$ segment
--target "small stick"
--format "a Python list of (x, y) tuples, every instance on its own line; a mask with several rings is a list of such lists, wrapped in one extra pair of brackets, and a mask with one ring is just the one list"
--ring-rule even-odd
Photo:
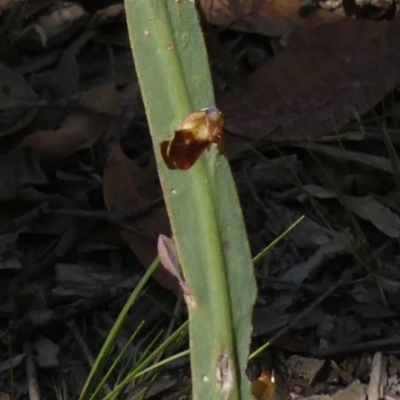
[(272, 337), (269, 342), (271, 345), (287, 333), (291, 329), (296, 326), (297, 323), (302, 320), (314, 309), (318, 306), (329, 296), (340, 286), (344, 283), (345, 279), (340, 279), (318, 298), (308, 307), (304, 310), (288, 323), (288, 325), (283, 328)]
[[(74, 320), (72, 321), (67, 321), (67, 325), (71, 330), (74, 337), (84, 356), (90, 367), (91, 369), (93, 366), (95, 361), (92, 353), (89, 347), (85, 341), (76, 325)], [(107, 394), (111, 393), (111, 389), (109, 385), (106, 383), (103, 388), (106, 394)]]
[(367, 390), (368, 400), (378, 400), (381, 398), (380, 395), (382, 383), (383, 358), (382, 352), (376, 352), (373, 357), (372, 362), (372, 367), (370, 375), (370, 381)]
[(0, 338), (5, 344), (9, 337), (14, 341), (18, 342), (27, 340), (37, 332), (46, 327), (75, 318), (82, 313), (104, 304), (108, 303), (115, 298), (132, 291), (137, 284), (138, 278), (134, 277), (130, 277), (115, 286), (105, 288), (94, 294), (90, 297), (81, 299), (67, 305), (63, 305), (59, 306), (53, 310), (49, 310), (29, 313), (21, 319), (16, 321), (11, 322), (8, 328), (4, 333), (0, 335)]
[(162, 196), (161, 196), (125, 213), (120, 213), (111, 211), (103, 210), (94, 211), (90, 210), (64, 209), (51, 209), (48, 204), (41, 205), (16, 219), (4, 227), (0, 229), (0, 234), (20, 229), (38, 219), (43, 215), (50, 216), (64, 216), (80, 218), (98, 219), (118, 226), (122, 225), (128, 219), (132, 219), (137, 218), (163, 203), (164, 200)]
[(395, 337), (382, 339), (364, 342), (346, 346), (341, 345), (332, 347), (332, 348), (324, 350), (318, 350), (312, 351), (311, 355), (318, 357), (333, 357), (338, 355), (356, 353), (361, 353), (365, 351), (372, 351), (379, 350), (381, 351), (385, 348), (397, 348), (400, 344), (400, 335)]
[(39, 385), (37, 379), (37, 374), (33, 358), (31, 342), (28, 340), (24, 342), (23, 347), (26, 356), (25, 365), (27, 379), (27, 383), (29, 394), (29, 400), (40, 400), (40, 392)]
[(308, 307), (293, 319), (283, 328), (276, 333), (269, 341), (254, 352), (250, 355), (250, 359), (254, 358), (259, 354), (266, 348), (273, 344), (279, 339), (283, 336), (291, 329), (296, 326), (297, 323), (303, 319), (314, 309), (319, 305), (340, 286), (348, 280), (351, 275), (351, 270), (349, 270), (344, 273), (341, 279), (340, 279), (318, 298)]

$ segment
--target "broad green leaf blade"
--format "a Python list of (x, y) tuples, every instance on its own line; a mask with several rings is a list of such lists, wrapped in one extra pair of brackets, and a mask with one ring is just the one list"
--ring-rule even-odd
[(251, 399), (250, 387), (245, 373), (251, 333), (251, 316), (256, 294), (256, 288), (250, 252), (238, 198), (228, 162), (213, 144), (188, 171), (168, 170), (160, 154), (160, 145), (162, 141), (170, 139), (173, 133), (190, 113), (214, 105), (212, 85), (204, 43), (193, 0), (125, 0), (133, 54), (148, 118), (161, 181), (175, 241), (187, 288), (186, 299), (188, 304), (191, 360), (193, 387), (193, 398), (198, 400), (209, 399)]

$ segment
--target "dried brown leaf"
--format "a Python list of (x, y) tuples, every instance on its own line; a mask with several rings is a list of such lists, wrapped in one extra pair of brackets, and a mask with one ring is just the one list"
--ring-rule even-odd
[(108, 23), (113, 22), (121, 20), (125, 17), (125, 9), (123, 3), (119, 4), (113, 4), (107, 7), (103, 8), (99, 10), (92, 16), (90, 24), (93, 27), (104, 25)]
[[(102, 115), (80, 111), (71, 113), (66, 119), (58, 130), (47, 130), (39, 131), (23, 139), (20, 146), (25, 146), (30, 148), (36, 155), (42, 164), (50, 164), (56, 162), (74, 154), (78, 151), (90, 147), (105, 133), (109, 126), (110, 119)], [(117, 110), (117, 93), (114, 85), (101, 86), (96, 87), (85, 93), (82, 99), (82, 103), (86, 106), (108, 113), (115, 114)]]
[(362, 219), (370, 221), (374, 226), (389, 237), (398, 239), (400, 236), (400, 219), (398, 215), (394, 213), (387, 207), (383, 205), (372, 196), (358, 197), (346, 195), (342, 195), (340, 199), (343, 204)]
[(15, 37), (15, 41), (18, 46), (25, 49), (41, 51), (53, 48), (68, 41), (77, 31), (83, 27), (85, 21), (88, 17), (88, 14), (80, 4), (69, 2), (60, 2), (57, 7), (53, 7), (39, 17), (20, 32), (16, 32)]
[(248, 78), (246, 90), (233, 91), (222, 98), (218, 104), (225, 116), (227, 130), (237, 135), (253, 139), (261, 139), (265, 138), (273, 140), (300, 139), (319, 136), (346, 122), (357, 115), (365, 112), (373, 106), (400, 81), (400, 72), (398, 68), (400, 61), (400, 15), (389, 23), (357, 20), (345, 20), (310, 30), (295, 38), (288, 47), (272, 59), (269, 63)]
[[(124, 154), (118, 142), (112, 148), (103, 177), (103, 191), (106, 204), (108, 209), (119, 213), (125, 213), (135, 210), (162, 195), (161, 189), (158, 182), (156, 169), (154, 163), (145, 168), (141, 168)], [(120, 232), (122, 236), (147, 269), (157, 256), (157, 241), (160, 234), (170, 235), (170, 228), (165, 206), (163, 205), (155, 208), (139, 218), (128, 222), (129, 229), (121, 229)], [(176, 278), (164, 269), (158, 268), (153, 276), (161, 285), (179, 294), (179, 284)]]
[(345, 16), (336, 14), (323, 10), (318, 10), (306, 18), (300, 16), (300, 0), (200, 0), (200, 5), (205, 16), (208, 21), (213, 24), (242, 31), (255, 33), (278, 37), (289, 33), (294, 29), (304, 29), (342, 19)]

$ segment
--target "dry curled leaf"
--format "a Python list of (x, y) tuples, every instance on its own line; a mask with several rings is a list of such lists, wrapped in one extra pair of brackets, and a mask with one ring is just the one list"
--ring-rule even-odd
[[(103, 176), (103, 191), (107, 208), (118, 213), (129, 213), (149, 203), (162, 195), (161, 189), (158, 182), (156, 169), (154, 162), (144, 169), (140, 167), (123, 153), (119, 143), (114, 143)], [(170, 235), (169, 221), (164, 204), (154, 208), (138, 218), (126, 222), (127, 229), (120, 229), (121, 235), (147, 269), (157, 256), (157, 243), (160, 233)], [(161, 285), (178, 294), (180, 289), (177, 279), (164, 269), (158, 267), (153, 276)]]
[(356, 20), (345, 20), (310, 30), (303, 35), (295, 38), (287, 47), (248, 79), (246, 89), (233, 91), (222, 98), (218, 105), (225, 116), (227, 130), (237, 135), (257, 140), (264, 139), (276, 140), (297, 139), (320, 136), (360, 114), (369, 110), (400, 81), (400, 73), (398, 67), (400, 63), (400, 15), (390, 22), (380, 22)]
[(343, 15), (332, 13), (325, 10), (317, 10), (304, 19), (300, 12), (300, 0), (295, 0), (200, 0), (200, 6), (205, 17), (210, 23), (221, 26), (242, 31), (256, 33), (274, 37), (278, 37), (289, 34), (294, 30), (304, 29), (343, 19)]
[[(76, 153), (78, 151), (86, 148), (90, 148), (107, 130), (110, 123), (110, 119), (104, 115), (83, 111), (73, 111), (65, 120), (59, 129), (55, 130), (47, 130), (39, 131), (23, 139), (19, 146), (25, 146), (30, 148), (32, 152), (36, 155), (42, 164), (50, 164), (61, 160)], [(106, 85), (93, 88), (83, 95), (82, 102), (84, 106), (110, 114), (115, 114), (117, 111), (117, 93), (114, 85)]]
[(369, 221), (379, 230), (390, 238), (400, 239), (400, 219), (398, 215), (393, 212), (387, 207), (383, 205), (372, 196), (357, 197), (346, 195), (342, 195), (340, 199), (343, 205), (361, 218)]
[[(16, 31), (14, 39), (16, 44), (19, 48), (28, 49), (31, 51), (41, 51), (50, 49), (65, 43), (78, 31), (82, 28), (89, 15), (80, 4), (69, 2), (58, 1), (57, 7), (49, 7), (48, 11), (43, 11), (32, 23), (27, 26), (21, 31)], [(41, 3), (37, 1), (35, 3)]]

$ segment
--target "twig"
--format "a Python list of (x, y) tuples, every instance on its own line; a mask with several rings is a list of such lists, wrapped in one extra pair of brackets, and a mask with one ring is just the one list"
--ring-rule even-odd
[(348, 355), (348, 354), (361, 353), (365, 351), (372, 351), (381, 350), (389, 348), (398, 348), (400, 344), (400, 336), (388, 338), (371, 341), (364, 342), (346, 346), (341, 345), (332, 347), (330, 349), (322, 350), (315, 350), (311, 352), (312, 355), (318, 357), (332, 357), (345, 354)]
[(106, 117), (112, 119), (116, 119), (121, 117), (111, 113), (107, 112), (98, 108), (85, 105), (80, 102), (81, 98), (81, 95), (77, 95), (69, 98), (64, 98), (54, 101), (50, 102), (45, 100), (31, 101), (11, 102), (7, 104), (1, 106), (0, 111), (25, 110), (23, 109), (45, 108), (68, 108), (73, 111), (87, 112), (98, 115)]
[(97, 225), (97, 221), (93, 221), (84, 224), (79, 221), (75, 221), (70, 224), (66, 230), (62, 235), (59, 241), (52, 251), (47, 254), (42, 260), (32, 267), (15, 277), (10, 283), (9, 290), (11, 292), (21, 284), (29, 280), (35, 279), (54, 266), (57, 261), (65, 257), (87, 236), (94, 230)]
[(285, 327), (280, 330), (265, 344), (251, 354), (250, 358), (253, 359), (259, 354), (266, 348), (273, 344), (279, 339), (283, 336), (291, 329), (296, 326), (297, 323), (303, 319), (314, 309), (319, 305), (340, 286), (348, 281), (351, 275), (351, 270), (347, 270), (349, 271), (345, 271), (341, 279), (340, 279), (318, 298), (308, 307), (288, 323)]
[[(67, 326), (71, 329), (73, 335), (88, 363), (91, 368), (93, 367), (95, 361), (93, 356), (89, 347), (82, 336), (75, 323), (76, 322), (71, 320), (67, 322)], [(106, 394), (107, 394), (111, 393), (111, 389), (107, 383), (106, 383), (103, 388)]]
[(112, 212), (104, 210), (95, 211), (87, 210), (61, 209), (48, 209), (48, 208), (43, 211), (44, 215), (50, 215), (67, 216), (85, 218), (91, 218), (109, 222), (109, 223), (119, 225), (127, 219), (136, 218), (144, 214), (153, 208), (163, 203), (163, 197), (159, 197), (133, 210), (123, 213)]
[(274, 343), (283, 336), (291, 329), (296, 326), (297, 323), (302, 320), (313, 310), (318, 306), (329, 296), (340, 286), (346, 281), (346, 278), (341, 278), (309, 306), (288, 323), (288, 325), (283, 328), (272, 337), (269, 341), (270, 345)]
[(372, 367), (370, 375), (370, 380), (367, 391), (368, 400), (378, 400), (382, 398), (380, 395), (381, 391), (382, 383), (383, 359), (383, 356), (381, 352), (376, 352), (372, 360)]
[(26, 340), (23, 345), (23, 347), (26, 357), (25, 362), (25, 366), (27, 379), (27, 383), (29, 394), (29, 400), (40, 400), (40, 391), (37, 379), (37, 375), (35, 365), (33, 358), (32, 349), (30, 341)]
[(36, 208), (35, 208), (27, 213), (15, 219), (1, 228), (0, 230), (0, 234), (4, 234), (4, 233), (21, 229), (23, 227), (28, 225), (39, 218), (43, 214), (44, 210), (49, 206), (47, 204), (43, 204)]
[(42, 216), (64, 216), (80, 218), (96, 219), (107, 222), (111, 224), (120, 226), (127, 222), (126, 220), (140, 217), (152, 209), (163, 203), (164, 200), (162, 196), (161, 196), (133, 210), (123, 213), (114, 212), (105, 210), (91, 211), (93, 210), (61, 209), (51, 209), (48, 204), (43, 204), (11, 222), (3, 228), (0, 229), (0, 234), (20, 229), (30, 224), (38, 219)]
[(31, 313), (19, 320), (12, 322), (8, 328), (0, 337), (3, 342), (11, 337), (13, 341), (20, 342), (26, 340), (34, 334), (44, 328), (57, 323), (64, 322), (76, 317), (84, 312), (109, 302), (115, 298), (131, 291), (137, 284), (139, 278), (131, 277), (114, 286), (105, 288), (96, 293), (91, 297), (82, 299), (64, 306), (59, 306), (53, 310)]

